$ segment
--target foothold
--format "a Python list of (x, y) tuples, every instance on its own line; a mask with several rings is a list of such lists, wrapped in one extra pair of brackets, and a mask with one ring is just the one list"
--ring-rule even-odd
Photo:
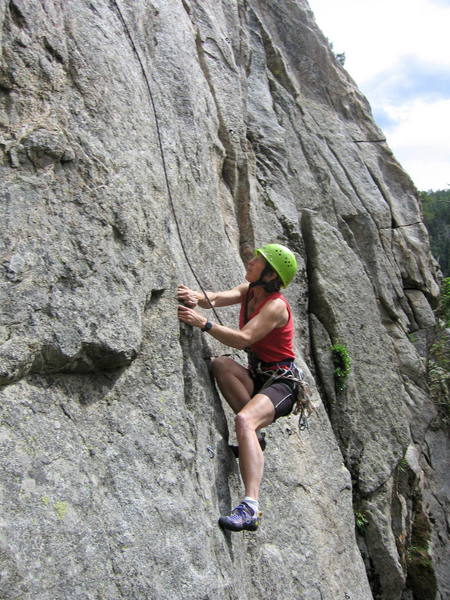
[(207, 450), (209, 454), (210, 458), (214, 458), (215, 457), (215, 453), (214, 449), (211, 446), (207, 446)]

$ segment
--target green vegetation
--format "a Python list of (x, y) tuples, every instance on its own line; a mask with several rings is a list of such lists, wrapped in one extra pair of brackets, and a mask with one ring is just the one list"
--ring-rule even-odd
[(408, 468), (408, 462), (406, 458), (404, 457), (400, 459), (398, 465), (397, 464), (399, 472), (406, 472)]
[(333, 53), (338, 63), (342, 66), (346, 65), (345, 64), (346, 57), (345, 52), (339, 53), (334, 51), (333, 44), (327, 37), (327, 41), (330, 49)]
[(450, 189), (445, 190), (429, 191), (418, 192), (421, 200), (424, 221), (430, 236), (430, 242), (432, 253), (439, 263), (441, 269), (444, 277), (450, 276)]
[(345, 390), (348, 376), (351, 370), (351, 360), (347, 349), (345, 345), (336, 342), (331, 348), (333, 363), (335, 368), (334, 372), (335, 380), (335, 387), (338, 392)]
[(414, 546), (409, 546), (407, 549), (407, 558), (409, 562), (416, 561), (420, 561), (421, 564), (425, 566), (431, 566), (432, 564), (428, 554), (428, 547), (422, 548)]
[(442, 319), (444, 323), (446, 328), (450, 328), (450, 277), (447, 277), (442, 280), (440, 299), (438, 310), (438, 318)]
[(361, 534), (363, 534), (369, 522), (367, 516), (365, 512), (359, 511), (360, 512), (355, 512), (355, 521), (356, 527)]

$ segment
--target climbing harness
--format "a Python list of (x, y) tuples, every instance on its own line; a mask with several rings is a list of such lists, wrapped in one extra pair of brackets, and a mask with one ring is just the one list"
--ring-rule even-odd
[(309, 429), (308, 420), (309, 416), (316, 410), (311, 400), (311, 394), (308, 383), (306, 381), (303, 371), (297, 367), (293, 361), (281, 361), (273, 365), (273, 369), (269, 367), (263, 368), (264, 363), (256, 358), (251, 352), (248, 351), (250, 370), (254, 373), (268, 377), (259, 391), (260, 392), (271, 385), (275, 382), (285, 379), (295, 382), (296, 386), (295, 392), (297, 396), (295, 405), (292, 411), (293, 415), (299, 415), (298, 427), (300, 431)]
[(185, 258), (189, 267), (205, 298), (219, 323), (223, 325), (222, 321), (213, 306), (206, 292), (193, 267), (188, 255), (184, 242), (176, 212), (170, 185), (161, 134), (158, 115), (150, 82), (144, 65), (139, 52), (130, 31), (117, 0), (112, 0), (116, 8), (126, 34), (129, 39), (134, 52), (141, 68), (149, 95), (152, 109), (154, 116), (155, 123), (165, 182), (167, 190), (169, 202), (173, 215), (181, 247)]

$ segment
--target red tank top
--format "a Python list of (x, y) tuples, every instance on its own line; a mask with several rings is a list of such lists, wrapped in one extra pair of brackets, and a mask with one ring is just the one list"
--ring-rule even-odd
[(247, 303), (245, 296), (241, 304), (239, 326), (241, 330), (248, 320), (249, 320), (259, 313), (263, 306), (269, 301), (279, 298), (284, 301), (289, 315), (287, 323), (283, 326), (274, 329), (263, 338), (249, 347), (262, 362), (278, 362), (282, 360), (290, 358), (295, 359), (295, 354), (293, 349), (294, 325), (290, 306), (288, 302), (281, 293), (275, 292), (269, 296), (264, 300), (253, 314), (249, 315), (247, 320), (245, 315)]

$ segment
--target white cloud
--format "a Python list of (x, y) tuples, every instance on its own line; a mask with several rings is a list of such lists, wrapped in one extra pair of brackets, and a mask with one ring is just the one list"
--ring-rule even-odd
[(323, 33), (333, 44), (334, 52), (346, 54), (345, 67), (370, 102), (376, 119), (387, 135), (389, 144), (397, 158), (419, 189), (440, 189), (449, 187), (450, 181), (450, 68), (450, 37), (448, 30), (450, 19), (450, 2), (445, 0), (351, 0), (310, 0), (309, 4)]
[(448, 25), (450, 21), (450, 5), (443, 5), (431, 0), (360, 0), (310, 0), (309, 3), (315, 15), (318, 24), (337, 52), (346, 52), (346, 68), (360, 86), (377, 74), (390, 68), (394, 60), (404, 55), (419, 55), (423, 60), (450, 66), (450, 37), (448, 33)]
[(409, 173), (418, 189), (424, 190), (433, 189), (445, 189), (450, 186), (450, 118), (450, 99), (430, 103), (417, 100), (410, 104), (399, 106), (386, 106), (385, 109), (389, 117), (396, 123), (393, 127), (386, 131), (388, 143), (396, 156), (401, 158), (402, 167)]

